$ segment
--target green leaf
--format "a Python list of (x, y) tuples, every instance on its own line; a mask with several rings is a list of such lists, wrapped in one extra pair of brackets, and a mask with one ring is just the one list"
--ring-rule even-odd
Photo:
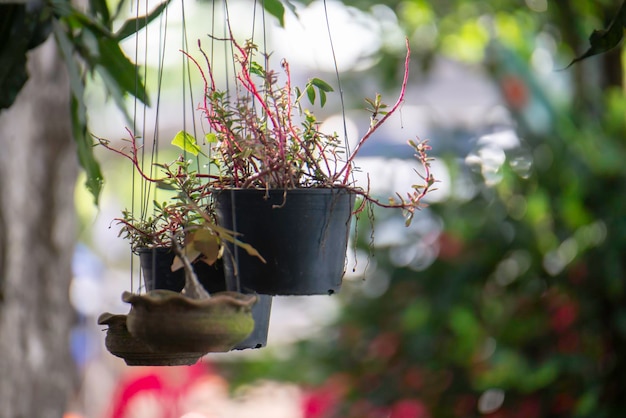
[(103, 178), (99, 164), (95, 158), (93, 150), (93, 142), (91, 138), (87, 133), (87, 125), (86, 106), (84, 102), (84, 81), (77, 63), (73, 56), (73, 45), (68, 36), (63, 30), (58, 22), (54, 22), (53, 30), (62, 55), (67, 66), (70, 80), (71, 98), (71, 117), (73, 138), (77, 145), (77, 152), (80, 165), (86, 171), (86, 186), (94, 198), (94, 204), (98, 204), (100, 194), (103, 182)]
[(77, 145), (77, 150), (79, 162), (85, 171), (87, 179), (85, 184), (87, 188), (94, 197), (94, 202), (97, 206), (103, 182), (103, 177), (98, 163), (94, 155), (93, 148), (93, 142), (87, 132), (85, 121), (81, 121), (81, 115), (85, 115), (85, 108), (82, 96), (78, 99), (73, 94), (71, 97), (71, 113), (73, 137)]
[(123, 0), (119, 0), (116, 7), (112, 17), (112, 20), (116, 20), (120, 15), (122, 11), (125, 4), (125, 1)]
[(322, 80), (318, 78), (314, 78), (309, 81), (309, 85), (310, 84), (316, 87), (321, 91), (328, 92), (333, 92), (334, 90), (332, 86), (323, 80)]
[(98, 36), (106, 37), (110, 38), (112, 35), (108, 27), (93, 17), (85, 14), (73, 7), (71, 7), (65, 12), (65, 19), (73, 28), (78, 29), (89, 30)]
[[(52, 29), (50, 17), (44, 17), (45, 13), (27, 10), (26, 4), (0, 4), (0, 31), (3, 35), (3, 39), (11, 39), (0, 44), (0, 92), (0, 109), (10, 107), (28, 79), (28, 75), (26, 66), (27, 60), (26, 52), (38, 45), (46, 39)], [(43, 3), (36, 8), (44, 8)]]
[(297, 17), (299, 17), (298, 16), (295, 5), (290, 1), (288, 0), (284, 0), (284, 2), (289, 10)]
[(205, 134), (205, 142), (208, 143), (216, 143), (218, 142), (217, 135), (213, 133), (209, 133)]
[[(263, 4), (266, 11), (278, 19), (281, 27), (284, 27), (284, 17), (285, 9), (281, 1), (277, 0), (264, 0)], [(294, 7), (290, 4), (290, 8)]]
[(312, 85), (308, 85), (306, 89), (307, 96), (311, 104), (314, 104), (316, 95), (315, 90)]
[(100, 15), (100, 19), (106, 27), (110, 30), (112, 21), (111, 20), (110, 14), (106, 0), (89, 0), (90, 9), (91, 15)]
[(111, 88), (111, 81), (115, 82), (117, 88), (123, 93), (128, 93), (136, 97), (148, 106), (150, 104), (146, 90), (137, 72), (137, 66), (126, 57), (117, 41), (112, 38), (100, 37), (98, 41), (100, 56), (95, 59), (97, 65), (95, 67), (101, 74), (104, 70), (110, 76), (104, 80), (108, 82), (107, 88)]
[(165, 190), (176, 190), (177, 188), (169, 182), (165, 181), (158, 181), (156, 182), (156, 186), (158, 189)]
[(136, 18), (130, 19), (125, 21), (118, 31), (114, 35), (114, 39), (120, 41), (134, 34), (145, 27), (162, 13), (164, 9), (168, 6), (171, 0), (166, 0), (160, 4), (151, 11), (147, 15)]
[(128, 124), (131, 125), (133, 124), (133, 119), (129, 113), (125, 99), (125, 94), (119, 87), (107, 71), (96, 68), (98, 72), (103, 79), (105, 88), (109, 96), (113, 98), (117, 107), (124, 115)]
[(325, 91), (321, 90), (320, 89), (319, 95), (320, 93), (320, 106), (323, 108), (326, 102), (327, 98)]
[(83, 77), (81, 75), (81, 71), (76, 61), (73, 56), (74, 48), (73, 43), (57, 21), (53, 21), (53, 31), (61, 53), (68, 70), (70, 84), (70, 88), (74, 97), (79, 100), (81, 105), (79, 109), (76, 109), (81, 112), (77, 115), (79, 121), (86, 126), (86, 118), (82, 101), (83, 99), (85, 86)]
[(188, 152), (197, 157), (199, 153), (206, 156), (201, 150), (201, 149), (197, 144), (195, 137), (188, 133), (184, 131), (179, 131), (175, 136), (171, 142), (171, 144), (176, 146), (183, 150), (184, 152)]
[(256, 75), (260, 77), (265, 77), (265, 72), (263, 68), (259, 63), (252, 61), (249, 66), (249, 72)]
[(590, 48), (582, 55), (572, 60), (566, 68), (568, 68), (574, 64), (589, 57), (607, 52), (619, 45), (623, 38), (624, 28), (626, 28), (626, 1), (624, 1), (619, 9), (618, 13), (612, 21), (607, 29), (595, 30), (591, 34), (589, 39), (590, 43)]

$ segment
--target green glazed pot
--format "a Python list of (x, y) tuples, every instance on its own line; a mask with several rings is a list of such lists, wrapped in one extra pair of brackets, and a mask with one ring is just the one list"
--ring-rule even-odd
[(127, 315), (104, 313), (98, 317), (98, 324), (108, 326), (105, 341), (105, 346), (110, 353), (123, 359), (128, 366), (168, 366), (191, 365), (195, 364), (205, 353), (199, 352), (162, 352), (152, 350), (147, 344), (131, 335), (128, 330), (126, 325)]
[(227, 352), (250, 335), (254, 328), (254, 321), (252, 317), (252, 306), (257, 302), (257, 296), (226, 291), (213, 294), (209, 299), (192, 299), (173, 291), (157, 289), (142, 295), (124, 292), (122, 299), (132, 305), (127, 321), (128, 330), (132, 336), (144, 342), (155, 351), (164, 352)]

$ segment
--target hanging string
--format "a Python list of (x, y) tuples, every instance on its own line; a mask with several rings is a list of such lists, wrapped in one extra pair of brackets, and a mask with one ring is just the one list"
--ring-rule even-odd
[[(157, 78), (157, 93), (155, 105), (155, 112), (154, 133), (152, 143), (149, 168), (146, 170), (151, 178), (153, 177), (154, 163), (158, 160), (159, 147), (160, 127), (159, 123), (160, 115), (161, 94), (163, 78), (166, 45), (167, 41), (168, 11), (166, 7), (160, 21), (159, 34), (159, 38)], [(143, 208), (142, 219), (145, 219), (151, 201), (150, 197), (152, 193), (152, 183), (144, 181), (142, 183), (145, 188), (145, 192), (142, 196)], [(146, 41), (146, 52), (148, 48), (148, 44)], [(144, 126), (146, 117), (144, 112)], [(146, 31), (146, 40), (149, 34)]]
[[(132, 167), (131, 179), (132, 183), (131, 198), (131, 213), (135, 216), (135, 169)], [(130, 289), (133, 293), (134, 285), (134, 277), (133, 273), (134, 269), (134, 257), (131, 249), (129, 256), (130, 256), (131, 278)], [(133, 109), (133, 132), (136, 132), (136, 120), (138, 103), (138, 99), (135, 94), (134, 98)], [(138, 54), (139, 39), (135, 35), (135, 62), (137, 62)], [(136, 8), (135, 33), (137, 33), (138, 25), (139, 7), (138, 3)], [(138, 77), (139, 77), (138, 70), (135, 74), (135, 91), (137, 91), (139, 82)], [(131, 14), (133, 11), (133, 2), (131, 2)]]
[(327, 0), (323, 0), (323, 5), (325, 17), (325, 22), (329, 40), (335, 73), (339, 91), (341, 107), (344, 138), (344, 142), (346, 149), (346, 155), (350, 155), (351, 151), (350, 146), (348, 139), (346, 115), (344, 97), (344, 93), (341, 82), (336, 56), (333, 39), (330, 26), (329, 19), (327, 4)]
[[(226, 282), (227, 290), (233, 290), (237, 292), (241, 292), (239, 269), (239, 250), (237, 244), (232, 244), (235, 269), (234, 267), (234, 277), (226, 276), (227, 284)], [(226, 91), (229, 92), (229, 81), (228, 60), (227, 55), (229, 47), (231, 52), (231, 59), (235, 89), (235, 94), (239, 94), (236, 79), (236, 67), (234, 46), (232, 46), (232, 42), (228, 42), (225, 51), (226, 85)], [(236, 215), (236, 202), (234, 190), (232, 187), (230, 191), (232, 228), (233, 232), (237, 235), (238, 229)], [(226, 25), (224, 29), (225, 34), (224, 38), (227, 39), (232, 35), (232, 29), (231, 25), (228, 5), (228, 1), (224, 0), (224, 10), (226, 18)], [(255, 0), (254, 5), (256, 12), (256, 0)], [(254, 19), (253, 20), (253, 28), (254, 26)]]
[[(344, 144), (346, 148), (346, 155), (350, 156), (351, 150), (347, 130), (347, 122), (344, 98), (344, 92), (341, 84), (341, 80), (338, 68), (332, 35), (330, 27), (327, 4), (326, 0), (323, 0), (323, 4), (325, 17), (325, 21), (332, 55), (334, 68), (337, 81), (340, 98), (344, 136)], [(358, 260), (357, 240), (355, 238), (352, 250), (353, 256), (355, 261), (351, 271), (355, 272), (356, 271)], [(354, 222), (354, 232), (355, 236), (358, 236), (359, 214), (356, 214), (356, 222)], [(373, 219), (373, 209), (370, 204), (368, 207), (368, 213), (370, 213), (370, 219)], [(370, 246), (372, 246), (374, 231), (372, 227), (370, 238), (371, 238)], [(351, 170), (351, 175), (352, 183), (355, 183), (354, 170)], [(368, 257), (365, 268), (366, 270), (370, 263), (370, 258)]]
[[(211, 23), (211, 35), (215, 33), (215, 20), (216, 4), (216, 0), (212, 0)], [(207, 173), (210, 177), (211, 173), (211, 166), (213, 147), (210, 143), (208, 149), (208, 153), (209, 161), (207, 165)], [(212, 63), (214, 59), (214, 38), (211, 36), (210, 39), (210, 52), (209, 50), (210, 62)], [(207, 204), (213, 207), (214, 202), (212, 197), (213, 196), (209, 195)], [(205, 136), (202, 143), (206, 145)], [(212, 129), (209, 124), (209, 130), (211, 131)]]
[[(187, 120), (186, 113), (186, 105), (187, 101), (185, 97), (186, 88), (189, 92), (189, 102), (191, 109), (191, 119), (193, 135), (195, 139), (197, 136), (196, 115), (194, 109), (194, 102), (192, 81), (191, 74), (191, 68), (189, 59), (186, 55), (182, 54), (183, 64), (182, 66), (183, 70), (183, 121), (184, 124), (183, 129), (187, 132), (186, 125)], [(181, 2), (182, 12), (182, 51), (189, 51), (189, 43), (188, 39), (184, 1)], [(200, 162), (198, 156), (196, 160), (198, 171), (200, 170)]]
[[(135, 10), (135, 62), (138, 63), (139, 53), (139, 36), (137, 35), (139, 31), (139, 20), (140, 6), (138, 1)], [(131, 200), (131, 212), (134, 217), (135, 211), (135, 197), (136, 199), (135, 187), (136, 175), (134, 167), (133, 167), (131, 179), (132, 183)], [(134, 95), (133, 110), (133, 135), (136, 135), (137, 129), (138, 101), (137, 93)], [(131, 292), (134, 291), (134, 258), (131, 250), (130, 256), (131, 272)], [(146, 98), (142, 97), (144, 103), (143, 108), (142, 132), (145, 132), (146, 108), (145, 102)], [(139, 90), (140, 81), (139, 76), (139, 71), (135, 71), (135, 93)], [(148, 37), (146, 33), (144, 48), (144, 62), (147, 62), (147, 47)], [(143, 72), (143, 79), (147, 81), (147, 65), (144, 65)], [(148, 15), (148, 5), (146, 1), (144, 14)], [(140, 207), (141, 216), (143, 216), (145, 208), (144, 207)], [(142, 151), (142, 164), (143, 162), (143, 153)], [(131, 3), (131, 8), (133, 7)]]
[[(236, 93), (238, 95), (238, 86), (236, 80), (236, 72), (235, 51), (232, 42), (227, 42), (226, 47), (224, 52), (225, 56), (226, 90), (228, 93), (230, 90), (230, 80), (228, 64), (229, 62), (229, 57), (228, 52), (230, 47), (230, 61), (232, 65), (234, 82)], [(223, 39), (229, 39), (232, 34), (232, 29), (230, 19), (229, 9), (227, 0), (224, 0), (224, 6), (225, 20), (226, 24), (224, 28), (224, 34)]]
[[(136, 158), (142, 171), (147, 172), (149, 176), (153, 178), (154, 162), (158, 155), (158, 148), (159, 128), (158, 124), (161, 98), (161, 88), (165, 55), (165, 48), (167, 33), (168, 8), (166, 8), (160, 18), (159, 41), (159, 58), (157, 82), (157, 96), (155, 108), (156, 113), (154, 131), (150, 152), (149, 165), (146, 164), (146, 144), (145, 137), (147, 129), (147, 109), (146, 98), (143, 96), (142, 119), (140, 131), (138, 134), (137, 118), (139, 114), (137, 94), (135, 94), (133, 110), (133, 133), (136, 141), (139, 137), (143, 143), (140, 153)], [(152, 183), (141, 180), (139, 198), (140, 203), (139, 214), (140, 219), (145, 220), (147, 215), (152, 189)], [(143, 57), (143, 77), (145, 90), (148, 90), (148, 67), (149, 33), (149, 26), (145, 26)], [(139, 62), (139, 15), (140, 7), (138, 3), (136, 8), (135, 53), (135, 62)], [(135, 217), (136, 209), (135, 205), (136, 199), (136, 171), (134, 166), (131, 179), (132, 183), (131, 198), (131, 212)], [(133, 253), (131, 251), (131, 293), (135, 290), (134, 277), (135, 270)], [(135, 90), (137, 92), (140, 84), (139, 71), (136, 71)], [(142, 287), (143, 278), (140, 269), (139, 282), (139, 288)], [(149, 9), (146, 1), (144, 15), (148, 15)], [(156, 257), (152, 257), (154, 263)]]

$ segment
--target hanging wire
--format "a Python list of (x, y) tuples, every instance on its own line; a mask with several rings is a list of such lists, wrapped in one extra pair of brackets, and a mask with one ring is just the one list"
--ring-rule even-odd
[[(339, 91), (341, 107), (344, 138), (344, 142), (346, 149), (346, 155), (350, 155), (351, 152), (348, 138), (346, 116), (344, 96), (344, 92), (342, 87), (340, 74), (339, 73), (334, 44), (330, 26), (329, 19), (327, 4), (327, 0), (323, 0), (323, 5), (325, 18), (325, 22), (329, 40), (335, 73)], [(352, 177), (354, 181), (354, 175), (352, 171)]]
[[(160, 17), (159, 40), (159, 58), (157, 84), (157, 96), (155, 108), (155, 119), (154, 134), (150, 151), (149, 164), (146, 169), (146, 143), (145, 138), (147, 127), (147, 110), (146, 97), (142, 98), (143, 105), (141, 110), (142, 116), (141, 128), (138, 127), (139, 104), (137, 94), (134, 95), (132, 129), (134, 140), (140, 137), (142, 142), (137, 161), (142, 171), (147, 172), (149, 176), (153, 177), (154, 162), (158, 155), (159, 125), (158, 127), (161, 96), (161, 91), (167, 34), (168, 9), (166, 8)], [(140, 219), (145, 220), (147, 215), (152, 189), (152, 183), (141, 180), (139, 195), (140, 208), (136, 209), (136, 181), (137, 177), (134, 165), (131, 176), (132, 185), (131, 194), (131, 212), (134, 216), (138, 209)], [(142, 74), (146, 91), (148, 86), (148, 55), (150, 34), (149, 33), (149, 26), (144, 26), (143, 60), (144, 64)], [(134, 57), (135, 63), (139, 62), (140, 50), (139, 36), (140, 8), (138, 1), (135, 8), (135, 53)], [(134, 292), (135, 286), (134, 280), (135, 264), (134, 256), (131, 250), (130, 256), (131, 272), (131, 292)], [(139, 91), (140, 79), (140, 71), (135, 71), (135, 91)], [(148, 3), (146, 0), (144, 13), (145, 17), (149, 14)], [(140, 289), (143, 281), (140, 269), (139, 284)], [(152, 257), (153, 263), (156, 257)]]
[[(147, 115), (147, 106), (144, 98), (142, 122), (141, 133), (141, 137), (144, 145), (141, 154), (142, 170), (145, 165), (145, 138)], [(144, 85), (147, 89), (148, 76), (147, 69), (148, 69), (147, 60), (149, 44), (149, 37), (148, 28), (145, 26), (144, 53)], [(146, 201), (146, 197), (149, 193), (149, 186), (145, 181), (140, 184), (142, 184), (141, 203), (142, 201), (141, 212), (142, 220), (146, 216), (148, 205)], [(148, 3), (146, 0), (145, 5), (145, 13), (147, 16), (148, 10)], [(152, 171), (152, 164), (150, 164), (150, 175)], [(136, 31), (136, 40), (139, 37)], [(135, 129), (132, 133), (136, 134)], [(135, 119), (136, 121), (136, 114)]]
[[(139, 20), (140, 6), (138, 1), (135, 10), (135, 63), (138, 63), (139, 53), (139, 38), (138, 34), (139, 30)], [(132, 133), (136, 136), (137, 129), (138, 99), (137, 94), (134, 95), (133, 112), (133, 126)], [(131, 212), (134, 217), (135, 211), (135, 188), (136, 174), (133, 166), (131, 181), (132, 181), (131, 204)], [(131, 250), (130, 256), (131, 272), (131, 292), (134, 291), (134, 258)], [(146, 108), (145, 102), (146, 98), (143, 96), (143, 111), (142, 132), (145, 132)], [(140, 82), (139, 75), (139, 71), (135, 71), (135, 92), (138, 91)], [(146, 33), (144, 48), (144, 62), (147, 62), (147, 47), (148, 37)], [(143, 72), (143, 76), (144, 80), (147, 80), (147, 65), (144, 65)], [(148, 15), (148, 5), (145, 1), (145, 14)], [(143, 217), (145, 208), (140, 206), (140, 212)], [(143, 160), (143, 151), (142, 153), (142, 162)]]
[[(155, 106), (155, 115), (154, 132), (150, 162), (149, 173), (152, 178), (154, 167), (154, 163), (158, 158), (159, 149), (160, 127), (159, 123), (160, 119), (161, 101), (161, 94), (162, 88), (167, 39), (168, 15), (168, 8), (165, 8), (159, 31), (159, 49), (157, 75), (157, 96)], [(150, 194), (152, 185), (149, 181), (144, 183), (149, 183), (146, 195), (144, 197), (144, 203), (146, 208), (148, 207)]]
[[(237, 292), (241, 292), (241, 288), (239, 270), (239, 250), (237, 244), (232, 244), (235, 269), (233, 269), (235, 277), (226, 277), (228, 290), (233, 290)], [(226, 85), (226, 91), (229, 91), (229, 80), (230, 78), (228, 68), (228, 47), (230, 47), (231, 55), (231, 59), (235, 89), (237, 90), (236, 73), (235, 52), (231, 42), (228, 42), (225, 51)], [(236, 215), (236, 199), (234, 190), (232, 187), (230, 191), (231, 207), (232, 229), (236, 237), (238, 231)], [(228, 1), (224, 0), (224, 11), (226, 19), (226, 25), (224, 29), (225, 34), (224, 38), (227, 39), (232, 35), (232, 30), (228, 5)], [(254, 5), (256, 12), (256, 0), (255, 0)], [(254, 27), (254, 19), (253, 20), (253, 29)], [(235, 94), (239, 93), (236, 90)]]
[[(329, 20), (327, 1), (323, 0), (324, 11), (326, 27), (330, 44), (334, 67), (340, 98), (342, 117), (344, 139), (344, 143), (346, 150), (346, 155), (350, 156), (351, 152), (347, 129), (347, 121), (345, 108), (344, 93), (341, 83), (341, 78), (339, 72)], [(355, 238), (352, 250), (355, 261), (351, 271), (355, 272), (357, 267), (358, 257), (357, 241)], [(356, 221), (354, 224), (355, 237), (359, 236), (358, 235), (359, 214), (356, 214)], [(374, 230), (372, 226), (370, 238), (370, 247), (373, 246)], [(371, 219), (373, 219), (373, 209), (371, 205), (368, 205), (368, 213)], [(351, 176), (353, 185), (355, 181), (354, 170), (351, 170)], [(370, 265), (370, 258), (368, 257), (365, 269)]]
[[(131, 198), (131, 212), (134, 217), (135, 211), (135, 170), (133, 166), (132, 168), (131, 179), (132, 183)], [(133, 132), (137, 131), (136, 130), (136, 120), (138, 103), (138, 99), (136, 95), (134, 95), (133, 112)], [(131, 276), (131, 292), (133, 291), (134, 285), (133, 275), (134, 267), (134, 257), (131, 249), (129, 256), (130, 256)], [(137, 62), (139, 51), (138, 52), (139, 41), (138, 36), (135, 36), (135, 62)], [(139, 11), (139, 6), (137, 3), (136, 12), (135, 29), (135, 33), (137, 33), (138, 26), (139, 20), (138, 21)], [(135, 91), (138, 91), (139, 75), (136, 71), (134, 80), (135, 86)], [(131, 14), (133, 10), (133, 3), (131, 0)]]

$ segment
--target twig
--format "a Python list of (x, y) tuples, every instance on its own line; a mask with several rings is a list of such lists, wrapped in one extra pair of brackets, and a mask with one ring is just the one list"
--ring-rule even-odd
[(210, 298), (210, 295), (200, 283), (189, 260), (178, 242), (174, 237), (172, 237), (173, 247), (178, 258), (182, 261), (185, 274), (185, 285), (182, 292), (191, 299), (206, 299)]

